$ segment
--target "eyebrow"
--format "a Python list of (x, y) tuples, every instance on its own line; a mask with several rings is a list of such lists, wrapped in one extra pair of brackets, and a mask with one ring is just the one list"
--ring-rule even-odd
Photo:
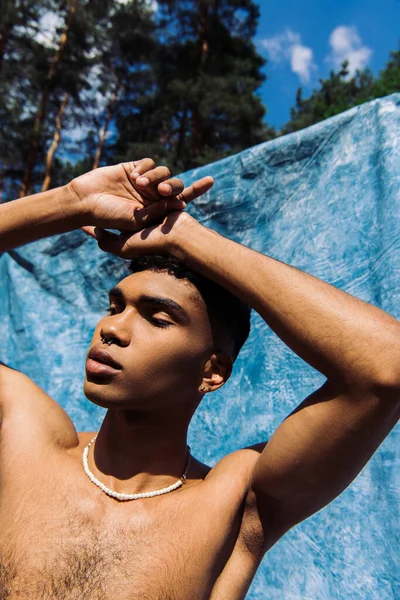
[[(185, 324), (190, 324), (190, 316), (180, 304), (170, 298), (166, 297), (143, 294), (138, 297), (138, 302), (145, 304), (149, 304), (165, 308), (172, 312), (179, 320)], [(109, 297), (125, 300), (125, 297), (122, 289), (117, 286), (113, 288), (109, 291)]]

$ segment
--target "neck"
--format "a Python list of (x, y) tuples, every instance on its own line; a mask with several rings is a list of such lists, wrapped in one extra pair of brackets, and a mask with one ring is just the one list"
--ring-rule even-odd
[(102, 482), (115, 491), (122, 492), (137, 492), (153, 490), (169, 485), (182, 476), (187, 458), (187, 431), (190, 419), (186, 415), (143, 413), (135, 411), (108, 410), (97, 437), (94, 449), (89, 457), (89, 464), (93, 466), (94, 473)]

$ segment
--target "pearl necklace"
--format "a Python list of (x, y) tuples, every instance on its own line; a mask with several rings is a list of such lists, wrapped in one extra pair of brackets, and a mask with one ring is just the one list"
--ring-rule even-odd
[(96, 478), (90, 470), (88, 464), (88, 454), (91, 444), (96, 440), (97, 436), (95, 436), (84, 449), (82, 459), (84, 471), (91, 481), (102, 490), (106, 494), (119, 500), (134, 500), (153, 497), (166, 494), (175, 490), (182, 486), (186, 480), (191, 458), (191, 450), (189, 446), (187, 446), (188, 455), (184, 471), (180, 479), (176, 483), (164, 488), (150, 492), (138, 493), (132, 494), (120, 493), (113, 491)]

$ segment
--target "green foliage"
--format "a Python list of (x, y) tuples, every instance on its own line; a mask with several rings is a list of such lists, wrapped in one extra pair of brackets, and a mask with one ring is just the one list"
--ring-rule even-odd
[(299, 130), (342, 112), (354, 106), (374, 98), (373, 92), (374, 80), (371, 70), (357, 71), (353, 77), (349, 77), (348, 61), (344, 61), (339, 72), (330, 71), (330, 76), (325, 80), (320, 79), (320, 88), (313, 91), (309, 98), (303, 99), (301, 87), (297, 90), (295, 107), (291, 111), (291, 119), (282, 129), (283, 134)]
[[(46, 152), (52, 147), (51, 185), (57, 185), (97, 164), (111, 163), (149, 155), (167, 164), (176, 172), (212, 162), (278, 135), (265, 121), (266, 111), (258, 93), (265, 79), (265, 61), (259, 54), (253, 42), (259, 18), (259, 6), (254, 0), (158, 0), (158, 10), (153, 12), (151, 0), (0, 0), (0, 196), (4, 199), (16, 196), (22, 179), (28, 181), (27, 189), (40, 189), (43, 181)], [(290, 120), (279, 134), (298, 130), (374, 98), (400, 91), (400, 50), (392, 51), (385, 67), (376, 78), (368, 68), (350, 76), (347, 61), (338, 72), (333, 72), (305, 99), (302, 88), (298, 89)], [(60, 147), (56, 157), (61, 110), (67, 95), (68, 99), (63, 117)], [(53, 22), (51, 33), (43, 30)]]
[(33, 0), (1, 0), (0, 7), (0, 162), (0, 171), (2, 179), (8, 174), (12, 181), (16, 181), (20, 178), (26, 157), (26, 145), (27, 131), (31, 130), (33, 113), (32, 108), (36, 102), (43, 77), (42, 72), (48, 56), (48, 48), (37, 42), (35, 37), (39, 30), (39, 21), (44, 12), (51, 10), (53, 6), (52, 1), (43, 1), (39, 3)]
[(291, 111), (291, 119), (281, 130), (282, 134), (293, 132), (304, 128), (370, 100), (388, 95), (400, 91), (400, 50), (390, 52), (390, 57), (385, 67), (376, 79), (369, 69), (358, 71), (353, 77), (349, 77), (348, 62), (344, 62), (338, 73), (331, 71), (329, 78), (320, 81), (320, 87), (312, 92), (309, 98), (303, 99), (302, 88), (298, 89), (296, 96), (296, 105)]
[(390, 52), (390, 57), (385, 67), (381, 72), (377, 81), (374, 87), (374, 93), (375, 97), (380, 97), (400, 91), (400, 50)]
[(255, 34), (258, 17), (258, 7), (251, 0), (188, 0), (184, 1), (160, 0), (159, 29), (159, 45), (152, 62), (152, 76), (146, 84), (147, 89), (137, 103), (134, 112), (122, 107), (117, 117), (119, 137), (116, 147), (118, 158), (139, 155), (145, 147), (158, 159), (167, 163), (175, 170), (184, 170), (213, 161), (265, 140), (269, 132), (262, 121), (266, 110), (256, 93), (265, 79), (261, 71), (265, 61), (257, 52), (251, 38)]

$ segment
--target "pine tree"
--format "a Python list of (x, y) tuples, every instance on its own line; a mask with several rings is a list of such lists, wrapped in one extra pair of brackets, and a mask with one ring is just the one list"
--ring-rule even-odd
[(379, 97), (398, 92), (400, 92), (400, 49), (396, 51), (391, 51), (389, 59), (384, 69), (381, 71), (374, 87), (374, 96)]
[(16, 195), (16, 187), (22, 173), (27, 144), (27, 132), (32, 126), (32, 108), (36, 103), (39, 90), (39, 74), (46, 60), (46, 49), (37, 39), (37, 35), (40, 30), (40, 18), (53, 7), (53, 0), (43, 0), (39, 2), (31, 0), (2, 0), (0, 10), (0, 39), (1, 55), (0, 100), (0, 175), (5, 187), (5, 198)]
[(16, 48), (22, 43), (25, 36), (26, 28), (29, 27), (30, 33), (36, 29), (37, 32), (39, 17), (44, 11), (49, 9), (50, 2), (39, 2), (36, 0), (0, 0), (0, 72), (2, 71), (4, 58), (6, 54), (12, 54)]
[(160, 42), (158, 52), (154, 54), (153, 69), (154, 82), (148, 93), (144, 89), (133, 113), (119, 112), (117, 119), (119, 138), (116, 148), (119, 158), (149, 153), (178, 170), (185, 170), (223, 157), (263, 141), (272, 133), (263, 123), (265, 108), (256, 93), (264, 80), (261, 70), (266, 61), (257, 53), (252, 40), (256, 32), (259, 10), (253, 0), (160, 0), (158, 20)]
[[(102, 41), (102, 49), (97, 61), (101, 67), (97, 77), (99, 82), (99, 91), (103, 97), (108, 99), (98, 122), (98, 138), (92, 168), (97, 168), (105, 151), (106, 140), (110, 125), (114, 124), (115, 112), (128, 104), (131, 111), (135, 111), (135, 104), (147, 82), (150, 58), (155, 49), (155, 43), (153, 37), (154, 28), (153, 11), (146, 0), (132, 0), (125, 4), (115, 4), (110, 16), (108, 27)], [(124, 98), (123, 103), (119, 102), (122, 95)]]
[(344, 61), (341, 68), (337, 73), (331, 70), (329, 78), (324, 80), (320, 79), (320, 88), (313, 91), (309, 98), (303, 99), (301, 86), (297, 90), (295, 107), (291, 109), (291, 119), (281, 130), (282, 134), (293, 132), (304, 128), (328, 118), (373, 98), (374, 77), (369, 69), (358, 71), (353, 77), (349, 77), (348, 61)]
[(70, 92), (65, 92), (56, 118), (56, 122), (52, 141), (46, 155), (44, 179), (41, 192), (46, 191), (50, 188), (53, 161), (59, 145), (61, 137), (61, 132), (63, 124), (64, 115), (70, 99)]
[(62, 60), (65, 49), (68, 42), (70, 30), (72, 24), (75, 17), (77, 0), (69, 0), (66, 9), (65, 21), (60, 34), (56, 49), (50, 61), (43, 83), (38, 107), (36, 113), (30, 141), (28, 154), (19, 192), (19, 198), (31, 193), (32, 183), (32, 172), (34, 168), (39, 148), (41, 130), (46, 114), (47, 106), (59, 65)]

